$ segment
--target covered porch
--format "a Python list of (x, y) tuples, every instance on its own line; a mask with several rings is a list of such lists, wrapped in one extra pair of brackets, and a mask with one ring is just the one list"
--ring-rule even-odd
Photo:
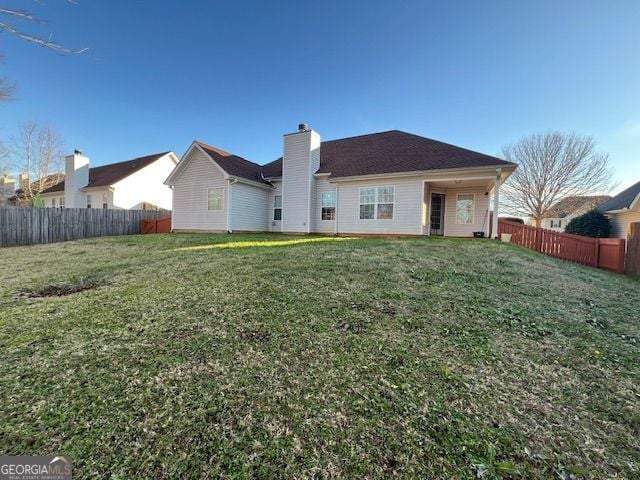
[(494, 211), (499, 211), (501, 185), (511, 172), (498, 168), (487, 171), (452, 175), (441, 174), (430, 176), (423, 180), (422, 229), (422, 235), (438, 236), (473, 237), (475, 232), (482, 232), (485, 237), (489, 237), (489, 232), (497, 232), (497, 215), (490, 215)]

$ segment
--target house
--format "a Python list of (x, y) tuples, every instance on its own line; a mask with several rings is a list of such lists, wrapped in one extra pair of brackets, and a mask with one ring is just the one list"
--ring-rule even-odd
[(74, 208), (144, 209), (171, 209), (172, 199), (172, 192), (163, 182), (175, 167), (179, 160), (173, 152), (169, 151), (102, 166), (90, 168), (90, 159), (77, 150), (73, 154), (65, 158), (65, 172), (62, 181), (44, 190), (40, 194), (45, 207)]
[(9, 204), (9, 199), (14, 196), (15, 192), (15, 180), (7, 175), (3, 175), (0, 178), (0, 206), (5, 206)]
[[(194, 141), (166, 182), (173, 190), (173, 231), (322, 233), (340, 235), (363, 234), (473, 236), (474, 232), (488, 232), (491, 195), (498, 208), (500, 186), (516, 168), (515, 164), (487, 155), (397, 130), (322, 142), (318, 133), (301, 124), (297, 132), (284, 135), (283, 156), (263, 166), (199, 141)], [(493, 231), (497, 233), (497, 214), (493, 218)]]
[(611, 237), (627, 239), (631, 231), (631, 223), (640, 222), (640, 182), (638, 182), (607, 201), (599, 205), (597, 209), (605, 214), (611, 219), (612, 227)]
[(28, 173), (24, 172), (19, 175), (20, 186), (8, 200), (8, 203), (13, 206), (29, 207), (33, 205), (36, 195), (43, 190), (56, 185), (63, 179), (64, 175), (60, 172), (45, 175), (30, 183), (30, 178)]
[(546, 213), (541, 224), (543, 228), (554, 230), (559, 232), (563, 232), (570, 220), (583, 214), (595, 208), (612, 197), (608, 196), (569, 196), (564, 198), (551, 207)]

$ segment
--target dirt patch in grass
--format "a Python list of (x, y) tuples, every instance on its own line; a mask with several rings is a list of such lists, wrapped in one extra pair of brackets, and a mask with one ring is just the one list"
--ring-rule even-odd
[(69, 295), (96, 288), (104, 284), (101, 280), (91, 277), (80, 277), (77, 281), (68, 283), (48, 285), (38, 290), (29, 290), (18, 293), (18, 298), (37, 298), (60, 297)]

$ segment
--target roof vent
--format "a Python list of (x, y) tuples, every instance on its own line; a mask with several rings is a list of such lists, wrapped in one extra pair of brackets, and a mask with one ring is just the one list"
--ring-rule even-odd
[(308, 130), (308, 127), (306, 123), (300, 123), (298, 126), (299, 133), (300, 132), (304, 132)]

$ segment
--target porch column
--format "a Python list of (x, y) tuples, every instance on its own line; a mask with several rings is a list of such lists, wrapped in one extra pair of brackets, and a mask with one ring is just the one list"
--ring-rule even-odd
[(492, 223), (492, 238), (498, 238), (498, 222), (499, 200), (499, 193), (501, 182), (501, 170), (500, 168), (495, 171), (497, 172), (495, 181), (494, 194), (493, 216)]

